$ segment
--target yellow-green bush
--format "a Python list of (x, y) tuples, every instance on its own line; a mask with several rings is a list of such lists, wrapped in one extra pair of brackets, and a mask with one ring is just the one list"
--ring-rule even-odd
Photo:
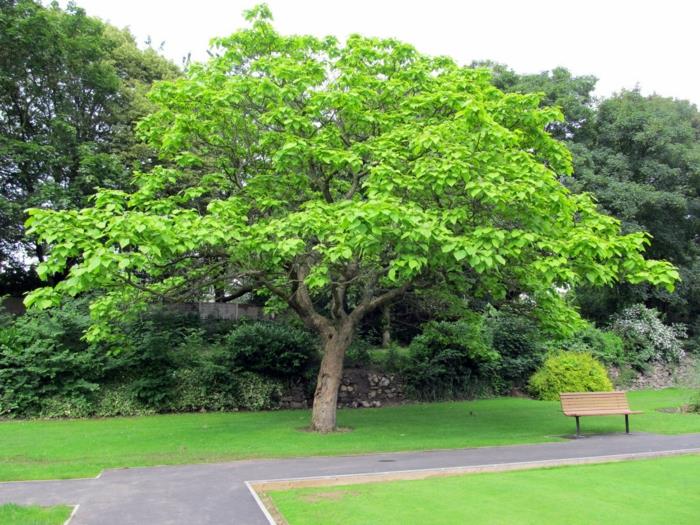
[(542, 366), (529, 380), (529, 390), (534, 397), (544, 400), (557, 400), (560, 392), (612, 391), (613, 386), (603, 365), (589, 353), (583, 352), (572, 352), (560, 351), (549, 356), (545, 361)]

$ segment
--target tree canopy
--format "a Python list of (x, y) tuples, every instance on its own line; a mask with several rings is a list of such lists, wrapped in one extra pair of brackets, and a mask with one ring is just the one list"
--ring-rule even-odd
[(155, 79), (176, 77), (178, 69), (152, 50), (140, 51), (130, 34), (90, 17), (71, 3), (64, 12), (55, 4), (47, 8), (32, 0), (2, 0), (0, 6), (0, 132), (0, 292), (32, 289), (29, 263), (33, 258), (44, 260), (45, 246), (30, 241), (24, 234), (25, 208), (38, 206), (62, 209), (84, 207), (98, 186), (105, 188), (124, 188), (128, 186), (130, 172), (134, 165), (141, 167), (148, 165), (152, 152), (135, 141), (133, 130), (135, 121), (149, 111), (144, 94)]
[(59, 211), (37, 208), (31, 211), (30, 230), (53, 249), (39, 270), (43, 278), (63, 271), (74, 261), (65, 280), (32, 293), (27, 302), (43, 308), (55, 304), (61, 297), (100, 288), (104, 293), (91, 307), (95, 320), (89, 337), (107, 336), (111, 319), (124, 314), (121, 305), (201, 297), (217, 285), (231, 296), (250, 290), (268, 297), (269, 308), (289, 307), (321, 337), (324, 353), (314, 403), (313, 428), (324, 432), (335, 428), (335, 404), (345, 350), (361, 317), (413, 288), (446, 287), (462, 295), (499, 298), (511, 294), (533, 302), (547, 321), (566, 328), (578, 318), (559, 292), (579, 284), (607, 285), (621, 280), (672, 287), (678, 273), (669, 263), (644, 259), (642, 252), (649, 239), (642, 231), (621, 235), (619, 221), (600, 212), (588, 194), (573, 194), (558, 181), (560, 176), (572, 174), (571, 156), (564, 145), (551, 137), (545, 127), (563, 118), (559, 110), (540, 106), (539, 95), (506, 94), (492, 85), (489, 70), (460, 67), (449, 58), (425, 56), (402, 42), (352, 36), (343, 44), (331, 37), (283, 36), (275, 31), (265, 6), (249, 11), (250, 27), (216, 41), (216, 54), (208, 63), (191, 66), (185, 78), (157, 83), (149, 95), (157, 109), (138, 126), (141, 136), (160, 153), (163, 164), (135, 176), (136, 191), (102, 189), (89, 209)]

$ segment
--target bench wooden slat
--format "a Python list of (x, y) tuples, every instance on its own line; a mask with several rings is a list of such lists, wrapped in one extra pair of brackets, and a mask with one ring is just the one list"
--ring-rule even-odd
[(626, 401), (622, 401), (618, 399), (605, 399), (601, 400), (591, 399), (583, 399), (579, 400), (568, 400), (564, 402), (568, 406), (626, 406), (628, 405)]
[(615, 415), (634, 414), (638, 414), (642, 413), (641, 411), (623, 410), (579, 410), (565, 411), (564, 414), (568, 416), (577, 416), (604, 415)]
[(580, 409), (584, 410), (595, 409), (627, 410), (630, 407), (626, 404), (599, 404), (593, 405), (589, 403), (587, 404), (566, 404), (564, 409)]

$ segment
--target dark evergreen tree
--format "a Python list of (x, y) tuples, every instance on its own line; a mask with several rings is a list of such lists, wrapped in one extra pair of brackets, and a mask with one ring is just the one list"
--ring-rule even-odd
[(0, 293), (20, 293), (36, 286), (31, 262), (45, 258), (45, 247), (26, 238), (24, 234), (25, 209), (32, 207), (67, 209), (85, 206), (97, 187), (122, 188), (127, 186), (131, 169), (151, 163), (153, 152), (135, 141), (134, 122), (147, 113), (149, 106), (144, 95), (154, 80), (176, 77), (178, 69), (152, 49), (140, 50), (131, 35), (86, 15), (84, 11), (71, 3), (62, 11), (55, 2), (49, 8), (31, 0), (0, 0)]

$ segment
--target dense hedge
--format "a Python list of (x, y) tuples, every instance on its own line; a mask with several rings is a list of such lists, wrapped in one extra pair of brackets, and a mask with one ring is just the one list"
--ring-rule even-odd
[(287, 324), (255, 321), (225, 322), (202, 322), (198, 317), (165, 312), (153, 313), (121, 328), (124, 335), (117, 346), (89, 345), (80, 338), (89, 321), (86, 302), (74, 301), (61, 308), (41, 313), (30, 313), (15, 320), (7, 317), (0, 320), (0, 417), (68, 417), (134, 415), (157, 412), (248, 409), (253, 410), (277, 408), (287, 383), (312, 380), (318, 365), (318, 353), (315, 339), (307, 332)]
[[(67, 417), (129, 415), (166, 412), (275, 409), (291, 384), (304, 387), (310, 399), (320, 360), (314, 335), (284, 321), (214, 321), (166, 310), (155, 311), (120, 327), (124, 337), (110, 346), (85, 343), (81, 335), (88, 326), (87, 300), (74, 300), (59, 308), (16, 318), (0, 317), (0, 417)], [(595, 361), (621, 370), (617, 377), (628, 379), (655, 362), (675, 362), (682, 354), (683, 327), (663, 325), (657, 311), (635, 307), (622, 312), (607, 331), (590, 326), (565, 339), (548, 338), (526, 312), (498, 311), (467, 315), (457, 321), (427, 322), (408, 347), (377, 348), (358, 335), (346, 355), (346, 367), (374, 368), (399, 374), (404, 378), (408, 397), (419, 400), (457, 399), (526, 391), (546, 399), (565, 389), (608, 388)], [(545, 355), (555, 355), (544, 363)]]
[(72, 303), (67, 306), (48, 315), (26, 315), (15, 322), (9, 317), (3, 317), (0, 329), (0, 416), (37, 414), (44, 410), (43, 404), (54, 398), (70, 399), (83, 399), (93, 396), (99, 389), (98, 381), (109, 367), (107, 355), (91, 351), (81, 339), (81, 335), (89, 320), (83, 303)]
[(503, 311), (479, 315), (475, 314), (453, 322), (435, 322), (426, 324), (422, 333), (410, 345), (408, 362), (403, 365), (402, 371), (407, 380), (410, 395), (421, 400), (455, 399), (489, 395), (502, 395), (525, 389), (528, 379), (543, 362), (546, 351), (543, 335), (535, 322), (528, 317), (514, 312)]

